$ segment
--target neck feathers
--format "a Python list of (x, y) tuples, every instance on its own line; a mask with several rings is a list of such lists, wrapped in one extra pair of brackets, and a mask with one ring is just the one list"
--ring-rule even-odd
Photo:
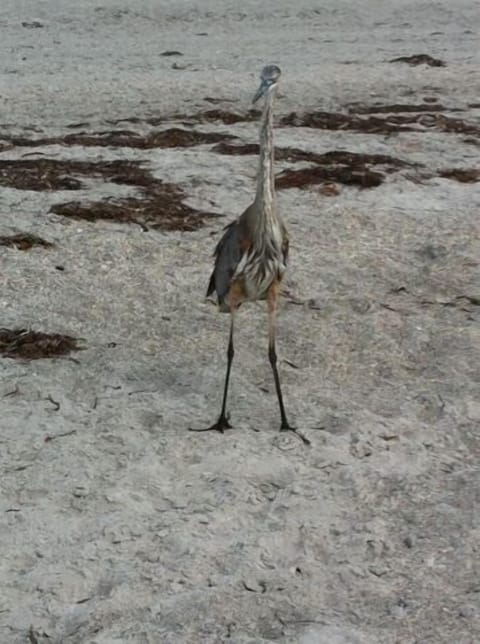
[(260, 155), (259, 170), (257, 182), (257, 187), (256, 202), (260, 205), (265, 217), (270, 218), (274, 215), (275, 202), (274, 173), (273, 167), (274, 163), (273, 122), (273, 105), (274, 91), (267, 94), (261, 122), (260, 139)]

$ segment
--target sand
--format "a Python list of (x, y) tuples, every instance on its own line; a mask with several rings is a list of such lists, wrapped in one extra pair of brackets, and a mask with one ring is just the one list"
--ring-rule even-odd
[[(231, 643), (372, 644), (472, 644), (480, 639), (480, 483), (479, 184), (439, 177), (444, 169), (478, 168), (480, 17), (477, 2), (315, 2), (311, 0), (168, 2), (140, 0), (2, 0), (0, 15), (0, 160), (141, 161), (156, 178), (180, 186), (190, 207), (220, 215), (194, 231), (166, 231), (117, 222), (73, 220), (51, 212), (50, 207), (67, 202), (143, 196), (135, 186), (75, 175), (78, 189), (25, 190), (1, 184), (1, 236), (30, 232), (55, 245), (26, 251), (0, 246), (1, 326), (80, 337), (83, 350), (57, 359), (22, 360), (0, 357), (0, 513), (0, 642), (7, 644)], [(229, 320), (204, 299), (213, 248), (223, 226), (248, 206), (255, 190), (256, 156), (221, 155), (209, 144), (173, 148), (35, 144), (35, 139), (120, 129), (138, 135), (174, 127), (238, 137), (237, 144), (257, 142), (258, 122), (192, 122), (187, 119), (211, 108), (246, 114), (263, 65), (274, 61), (283, 71), (276, 111), (276, 145), (319, 153), (335, 150), (388, 155), (414, 165), (387, 172), (378, 188), (338, 185), (329, 192), (319, 185), (278, 191), (279, 205), (291, 234), (291, 259), (278, 319), (279, 363), (289, 417), (312, 442), (308, 448), (292, 434), (281, 434), (273, 381), (267, 359), (265, 304), (241, 307), (229, 406), (233, 429), (225, 434), (188, 432), (188, 427), (208, 426), (219, 412)], [(280, 125), (284, 116), (319, 111), (346, 113), (353, 105), (444, 105), (441, 115), (473, 124), (473, 133), (450, 132), (426, 119), (392, 135)], [(389, 62), (393, 57), (427, 54), (447, 64), (439, 67)], [(276, 171), (309, 167), (309, 163), (280, 160)]]

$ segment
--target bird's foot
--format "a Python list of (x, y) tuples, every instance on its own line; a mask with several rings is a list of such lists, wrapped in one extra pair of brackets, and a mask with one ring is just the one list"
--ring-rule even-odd
[(210, 431), (215, 431), (219, 432), (223, 434), (226, 429), (233, 429), (229, 421), (229, 414), (225, 415), (221, 414), (219, 418), (214, 424), (209, 427), (205, 428), (189, 428), (189, 431), (199, 432)]
[(285, 420), (283, 420), (280, 429), (281, 432), (285, 431), (289, 431), (295, 433), (302, 441), (305, 445), (310, 445), (311, 441), (307, 438), (300, 432), (294, 427), (289, 425), (289, 423)]

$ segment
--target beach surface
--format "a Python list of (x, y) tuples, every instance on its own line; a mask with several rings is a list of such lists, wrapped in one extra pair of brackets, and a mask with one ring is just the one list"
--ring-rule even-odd
[[(0, 642), (7, 644), (251, 644), (273, 642), (309, 644), (471, 644), (480, 641), (480, 72), (480, 15), (477, 1), (287, 1), (2, 0), (0, 52)], [(250, 104), (263, 66), (272, 62), (282, 69), (275, 114), (278, 204), (291, 236), (290, 261), (278, 313), (279, 366), (289, 420), (312, 442), (308, 447), (292, 433), (282, 433), (267, 349), (266, 304), (243, 305), (238, 315), (229, 409), (232, 429), (224, 433), (187, 431), (210, 425), (218, 416), (225, 370), (229, 319), (204, 299), (215, 246), (223, 227), (249, 206), (255, 191), (259, 118)]]

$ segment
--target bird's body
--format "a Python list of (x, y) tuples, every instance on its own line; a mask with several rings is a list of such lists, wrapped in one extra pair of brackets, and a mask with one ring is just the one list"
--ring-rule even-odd
[[(265, 95), (265, 100), (260, 129), (260, 158), (255, 199), (239, 218), (227, 226), (214, 251), (215, 263), (207, 291), (207, 297), (216, 293), (220, 311), (231, 313), (230, 335), (227, 354), (228, 360), (223, 399), (220, 416), (217, 422), (206, 429), (222, 432), (230, 426), (226, 412), (226, 404), (231, 365), (234, 357), (233, 334), (235, 312), (243, 302), (267, 299), (269, 316), (268, 335), (269, 359), (272, 367), (281, 415), (281, 430), (295, 431), (288, 423), (285, 412), (277, 368), (277, 359), (275, 347), (275, 318), (279, 287), (287, 266), (289, 240), (286, 228), (277, 211), (274, 185), (273, 102), (276, 88), (281, 71), (276, 65), (269, 65), (262, 70), (261, 84), (254, 98), (254, 102)], [(299, 434), (305, 443), (309, 441)]]
[(253, 202), (237, 220), (226, 227), (225, 232), (215, 250), (215, 264), (207, 294), (217, 293), (220, 311), (231, 311), (229, 301), (231, 294), (235, 296), (234, 306), (238, 304), (238, 298), (244, 301), (264, 300), (272, 283), (281, 280), (285, 271), (288, 252), (288, 237), (286, 229), (277, 212), (274, 184), (273, 101), (274, 89), (280, 75), (280, 69), (275, 66), (269, 66), (262, 71), (262, 85), (256, 95), (267, 93), (260, 129), (260, 157), (256, 196)]
[[(224, 233), (215, 250), (215, 266), (210, 279), (207, 296), (217, 293), (220, 312), (231, 312), (232, 306), (237, 306), (246, 301), (265, 300), (270, 286), (282, 279), (286, 269), (288, 254), (288, 235), (282, 221), (277, 217), (270, 223), (265, 235), (259, 240), (255, 240), (252, 219), (258, 215), (258, 208), (255, 202), (238, 219), (227, 226)], [(230, 303), (231, 295), (235, 299)]]

